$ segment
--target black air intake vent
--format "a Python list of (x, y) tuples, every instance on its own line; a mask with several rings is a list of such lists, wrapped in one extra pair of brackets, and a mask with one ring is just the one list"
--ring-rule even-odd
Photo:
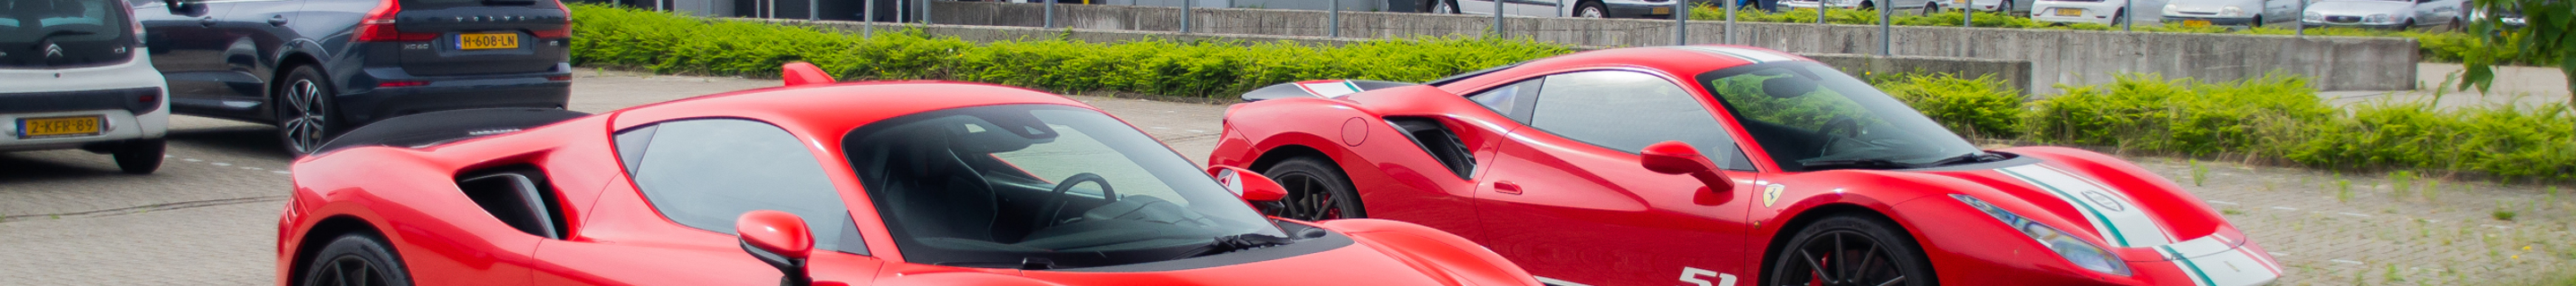
[(550, 189), (542, 172), (530, 167), (518, 166), (486, 171), (476, 172), (457, 181), (459, 187), (467, 197), (494, 217), (514, 228), (533, 235), (553, 239), (562, 239), (565, 233), (561, 228), (566, 225), (554, 191)]
[(1417, 117), (1389, 117), (1385, 119), (1403, 132), (1427, 153), (1436, 159), (1461, 179), (1467, 179), (1471, 177), (1476, 162), (1472, 152), (1457, 135), (1437, 120)]

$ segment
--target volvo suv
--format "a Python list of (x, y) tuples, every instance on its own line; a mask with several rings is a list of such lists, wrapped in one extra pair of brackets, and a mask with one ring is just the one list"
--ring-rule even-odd
[(118, 167), (125, 173), (146, 174), (155, 171), (162, 161), (169, 111), (161, 75), (155, 72), (149, 58), (136, 56), (149, 50), (142, 44), (142, 33), (123, 0), (0, 0), (0, 152), (77, 148), (113, 155)]
[(570, 30), (568, 10), (557, 0), (159, 0), (133, 8), (145, 29), (152, 63), (167, 79), (173, 111), (183, 114), (274, 124), (285, 148), (297, 155), (310, 153), (338, 133), (377, 120), (408, 114), (445, 110), (496, 107), (560, 108), (567, 102), (571, 69), (567, 61)]

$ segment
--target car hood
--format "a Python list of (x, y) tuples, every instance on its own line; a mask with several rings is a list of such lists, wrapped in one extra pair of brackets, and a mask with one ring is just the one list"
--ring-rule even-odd
[(2325, 1), (2312, 4), (2306, 11), (2330, 15), (2363, 16), (2374, 14), (2383, 14), (2399, 15), (2410, 11), (2413, 7), (2413, 3), (2408, 2), (2365, 0), (2363, 1)]
[[(2012, 160), (2025, 162), (1980, 169), (1931, 171), (1923, 173), (1953, 178), (1983, 186), (1964, 188), (1959, 192), (2021, 216), (2041, 222), (2067, 232), (2089, 234), (2090, 240), (2110, 248), (2121, 249), (2126, 259), (2151, 261), (2204, 255), (2231, 250), (2244, 240), (2207, 206), (2162, 178), (2139, 172), (2122, 162), (2099, 162), (2095, 159), (2025, 151), (2029, 158)], [(2182, 253), (2161, 253), (2171, 249)]]
[(1466, 286), (1539, 285), (1532, 276), (1489, 250), (1447, 233), (1408, 223), (1366, 219), (1348, 219), (1323, 222), (1315, 225), (1335, 231), (1335, 236), (1347, 236), (1350, 242), (1333, 249), (1293, 256), (1219, 266), (1162, 271), (1122, 271), (1118, 269), (1082, 269), (1063, 271), (1025, 271), (1022, 276), (1056, 285), (1268, 285), (1291, 286), (1324, 285), (1435, 285)]

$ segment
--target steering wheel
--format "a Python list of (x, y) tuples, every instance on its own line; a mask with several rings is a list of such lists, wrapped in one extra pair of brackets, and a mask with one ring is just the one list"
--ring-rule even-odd
[(1056, 218), (1066, 202), (1064, 198), (1072, 187), (1083, 182), (1092, 182), (1098, 184), (1105, 198), (1114, 202), (1118, 197), (1109, 183), (1099, 175), (1087, 172), (1073, 175), (1059, 182), (1051, 191), (1051, 195), (1040, 205), (1042, 210), (1031, 224), (1032, 228), (1036, 228), (1052, 226), (1057, 222)]
[(1848, 140), (1857, 139), (1861, 132), (1858, 122), (1847, 115), (1836, 114), (1817, 129), (1818, 141), (1823, 143), (1818, 146), (1818, 155), (1825, 155), (1833, 154), (1836, 148), (1833, 146)]

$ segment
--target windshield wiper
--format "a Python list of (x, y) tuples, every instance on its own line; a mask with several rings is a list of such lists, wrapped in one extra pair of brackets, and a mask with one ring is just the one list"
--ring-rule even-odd
[(1807, 171), (1815, 171), (1835, 169), (1897, 169), (1912, 168), (1913, 166), (1884, 159), (1856, 159), (1852, 160), (1826, 160), (1801, 163)]
[(1982, 151), (1978, 151), (1958, 156), (1939, 160), (1924, 164), (1921, 166), (1938, 166), (1959, 163), (1977, 163), (1990, 162), (2001, 158), (2002, 156)]
[(1296, 242), (1290, 238), (1254, 233), (1234, 235), (1216, 237), (1213, 242), (1184, 252), (1172, 259), (1182, 259), (1223, 253), (1247, 249), (1290, 244)]

